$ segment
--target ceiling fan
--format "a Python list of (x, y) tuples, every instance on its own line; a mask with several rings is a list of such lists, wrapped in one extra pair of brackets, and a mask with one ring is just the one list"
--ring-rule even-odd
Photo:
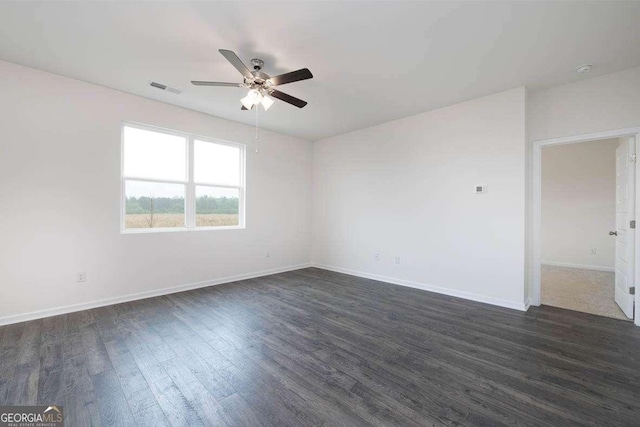
[(275, 89), (276, 86), (312, 78), (312, 73), (306, 68), (272, 77), (260, 70), (264, 65), (264, 61), (260, 59), (252, 59), (250, 64), (254, 67), (252, 72), (233, 51), (221, 49), (219, 51), (243, 76), (243, 83), (235, 83), (200, 81), (191, 81), (192, 84), (198, 86), (210, 86), (233, 87), (250, 88), (249, 92), (246, 97), (241, 99), (242, 106), (241, 110), (248, 110), (252, 109), (260, 104), (267, 110), (274, 102), (270, 97), (278, 99), (300, 108), (306, 106), (307, 102), (287, 94)]

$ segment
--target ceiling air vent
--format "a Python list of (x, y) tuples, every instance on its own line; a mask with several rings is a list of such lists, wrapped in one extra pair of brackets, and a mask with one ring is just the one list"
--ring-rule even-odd
[(182, 90), (177, 88), (172, 87), (156, 82), (152, 81), (148, 81), (150, 86), (161, 90), (170, 92), (176, 94), (181, 94)]

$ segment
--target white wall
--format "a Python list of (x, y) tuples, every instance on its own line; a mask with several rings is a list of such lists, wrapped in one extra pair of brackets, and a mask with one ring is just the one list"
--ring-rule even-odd
[[(311, 143), (302, 140), (261, 130), (260, 154), (253, 151), (254, 128), (144, 98), (0, 61), (0, 242), (0, 323), (15, 320), (30, 312), (161, 290), (165, 288), (305, 264), (310, 261)], [(202, 231), (124, 235), (119, 233), (120, 181), (120, 127), (123, 119), (247, 144), (247, 226), (246, 230)], [(75, 283), (75, 274), (86, 270), (87, 283)], [(266, 250), (270, 250), (271, 258), (264, 257)]]
[(530, 92), (527, 101), (527, 124), (529, 140), (532, 141), (598, 132), (640, 126), (640, 67), (573, 83)]
[[(314, 168), (313, 179), (313, 262), (317, 265), (506, 306), (522, 309), (524, 305), (525, 215), (525, 89), (520, 88), (313, 143)], [(477, 196), (472, 190), (476, 184), (487, 184), (489, 193)], [(396, 256), (402, 257), (399, 266), (393, 262)], [(373, 260), (376, 253), (380, 253), (380, 261)]]
[[(542, 263), (613, 271), (615, 258), (615, 239), (607, 234), (615, 228), (615, 202), (616, 174), (615, 155), (618, 139), (605, 140), (557, 146), (542, 147)], [(591, 254), (591, 249), (596, 249), (596, 255)]]
[[(253, 153), (253, 128), (121, 92), (0, 61), (0, 216), (0, 324), (35, 311), (120, 298), (127, 295), (158, 292), (177, 285), (216, 280), (305, 264), (310, 258), (311, 228), (314, 236), (313, 259), (317, 264), (408, 285), (519, 308), (527, 297), (523, 282), (525, 263), (525, 161), (530, 186), (530, 153), (525, 151), (525, 130), (529, 141), (640, 125), (640, 68), (528, 93), (517, 89), (313, 143), (313, 189), (311, 185), (311, 143), (263, 130), (260, 155)], [(129, 120), (248, 144), (247, 230), (126, 235), (119, 234), (120, 121)], [(473, 185), (488, 184), (489, 194), (472, 195)], [(87, 271), (87, 282), (81, 285), (74, 282), (77, 271)], [(315, 217), (310, 222), (312, 191)], [(402, 257), (399, 265), (394, 264), (395, 255)], [(268, 249), (272, 258), (263, 257)]]

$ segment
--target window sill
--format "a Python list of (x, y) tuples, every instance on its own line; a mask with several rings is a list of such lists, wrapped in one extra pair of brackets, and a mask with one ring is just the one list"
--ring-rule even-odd
[(126, 229), (121, 229), (119, 234), (141, 234), (164, 233), (187, 232), (209, 231), (228, 230), (243, 230), (247, 227), (243, 226), (220, 226), (218, 227), (200, 227), (188, 228), (184, 227), (174, 228), (148, 228)]

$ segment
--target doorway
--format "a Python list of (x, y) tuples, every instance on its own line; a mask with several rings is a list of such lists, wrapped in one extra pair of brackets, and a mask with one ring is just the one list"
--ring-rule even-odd
[(621, 319), (634, 319), (640, 326), (639, 316), (634, 316), (635, 286), (639, 251), (635, 237), (636, 187), (637, 180), (635, 156), (640, 128), (615, 131), (535, 142), (533, 146), (533, 191), (531, 241), (531, 268), (529, 298), (532, 305), (544, 304)]
[(616, 152), (621, 141), (617, 138), (542, 147), (542, 202), (541, 241), (542, 247), (541, 304), (625, 320), (629, 319), (615, 302), (615, 277), (616, 243), (611, 231), (616, 229)]

